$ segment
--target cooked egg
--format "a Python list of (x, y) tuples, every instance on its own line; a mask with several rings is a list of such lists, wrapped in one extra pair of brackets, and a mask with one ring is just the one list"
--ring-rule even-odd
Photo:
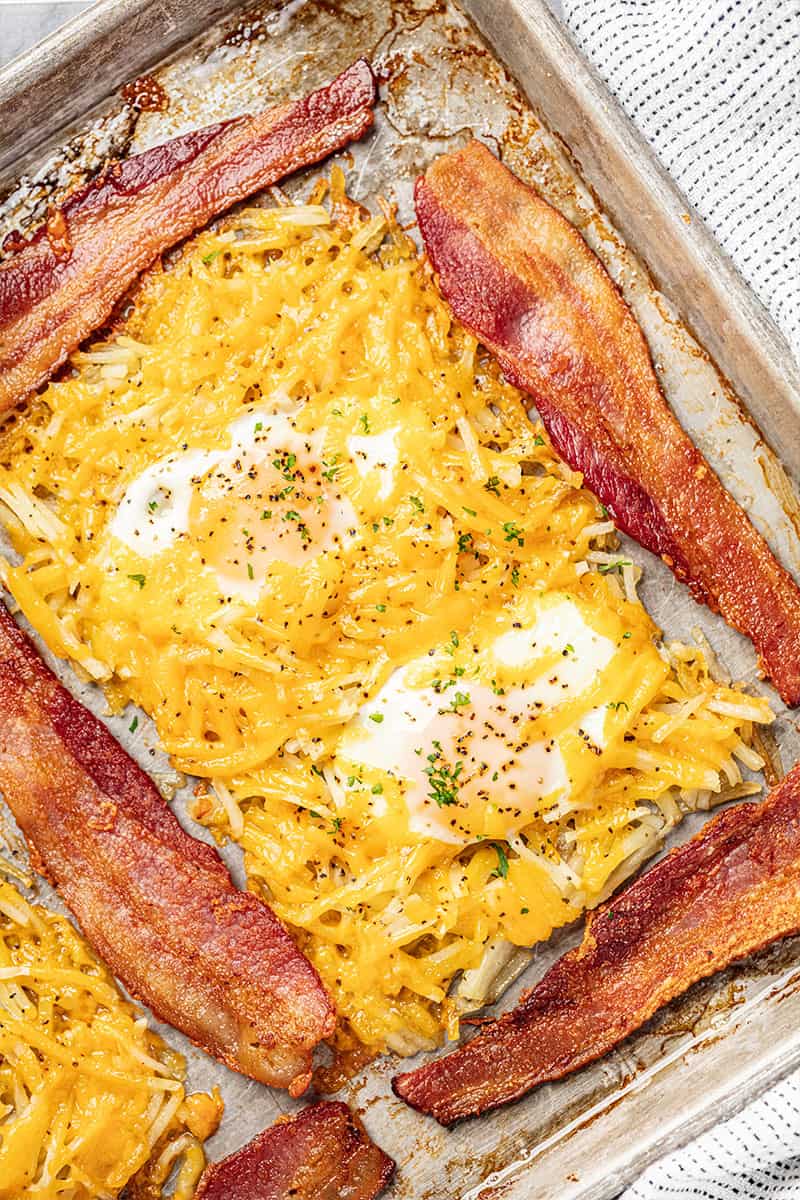
[(181, 449), (147, 469), (134, 479), (121, 497), (109, 528), (112, 535), (146, 560), (173, 550), (179, 539), (198, 551), (203, 566), (214, 572), (221, 592), (250, 600), (257, 598), (272, 562), (281, 562), (297, 566), (339, 545), (356, 523), (353, 506), (336, 484), (334, 475), (324, 465), (324, 431), (300, 434), (291, 415), (250, 411), (229, 426), (226, 449), (213, 450)]
[(469, 844), (486, 837), (511, 838), (534, 817), (545, 816), (552, 807), (570, 796), (589, 739), (593, 751), (605, 744), (605, 711), (585, 702), (577, 717), (570, 716), (559, 733), (551, 732), (559, 707), (603, 690), (603, 674), (615, 656), (614, 642), (591, 629), (573, 600), (557, 595), (538, 602), (524, 625), (518, 611), (532, 605), (520, 605), (500, 618), (509, 628), (479, 646), (471, 636), (466, 647), (450, 645), (451, 655), (416, 660), (394, 673), (343, 736), (335, 755), (344, 776), (365, 767), (378, 769), (382, 790), (398, 787), (409, 815), (410, 831), (449, 842)]

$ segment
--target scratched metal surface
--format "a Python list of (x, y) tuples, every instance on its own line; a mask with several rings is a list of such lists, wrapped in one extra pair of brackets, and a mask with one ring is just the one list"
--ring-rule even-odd
[[(461, 10), (447, 0), (297, 0), (274, 2), (240, 18), (235, 0), (108, 0), (11, 71), (0, 74), (1, 234), (39, 219), (46, 203), (113, 154), (137, 152), (186, 129), (300, 93), (330, 77), (359, 54), (369, 55), (383, 77), (375, 132), (339, 160), (347, 170), (350, 194), (369, 205), (379, 193), (397, 202), (403, 219), (411, 219), (412, 180), (434, 156), (476, 133), (574, 222), (607, 265), (644, 328), (663, 387), (682, 421), (789, 568), (800, 575), (800, 513), (793, 484), (739, 403), (731, 381), (791, 470), (798, 472), (796, 369), (776, 331), (564, 38), (541, 0), (464, 0), (469, 10), (525, 85), (532, 104)], [(396, 1200), (605, 1200), (653, 1158), (732, 1110), (800, 1060), (800, 944), (797, 939), (696, 987), (605, 1060), (498, 1113), (447, 1133), (397, 1102), (388, 1085), (397, 1061), (379, 1060), (348, 1086), (345, 1094), (360, 1111), (370, 1132), (399, 1163)], [(694, 602), (661, 563), (634, 546), (628, 553), (645, 567), (642, 597), (668, 637), (690, 640), (699, 625), (736, 678), (768, 693), (776, 706), (778, 742), (785, 767), (799, 757), (800, 741), (792, 718), (759, 679), (750, 646)], [(164, 1034), (188, 1055), (191, 1086), (221, 1085), (227, 1116), (209, 1147), (212, 1158), (231, 1151), (295, 1104), (282, 1095), (229, 1073), (168, 1028)], [(110, 92), (144, 68), (153, 69), (171, 100), (167, 112), (137, 114)], [(129, 713), (109, 724), (145, 768), (166, 778), (170, 773), (146, 720), (132, 736)], [(505, 1009), (579, 934), (568, 929), (537, 951), (532, 966), (498, 1005)], [(59, 665), (61, 677), (96, 711), (104, 713), (103, 699)], [(690, 334), (684, 319), (700, 331), (720, 366), (719, 370)], [(662, 290), (623, 239), (621, 229), (645, 256)], [(307, 193), (314, 172), (290, 182), (293, 196)], [(83, 77), (82, 102), (75, 101), (76, 70)], [(692, 832), (700, 818), (677, 831), (677, 841)], [(41, 898), (58, 908), (58, 900), (43, 886)], [(567, 137), (570, 153), (549, 128)], [(57, 128), (57, 113), (73, 125)], [(237, 853), (225, 853), (237, 873)]]

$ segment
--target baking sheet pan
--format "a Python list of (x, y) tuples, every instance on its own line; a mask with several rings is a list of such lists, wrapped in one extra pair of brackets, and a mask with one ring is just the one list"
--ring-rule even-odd
[[(794, 575), (800, 574), (800, 511), (791, 478), (800, 476), (800, 387), (796, 365), (784, 340), (540, 0), (389, 0), (291, 0), (246, 10), (233, 0), (104, 0), (0, 75), (0, 236), (37, 218), (46, 203), (113, 153), (137, 152), (183, 130), (305, 91), (365, 53), (381, 73), (382, 102), (373, 134), (340, 158), (352, 196), (366, 203), (386, 194), (410, 220), (412, 180), (435, 155), (477, 134), (573, 221), (605, 262), (645, 329), (661, 382), (679, 417)], [(514, 1106), (448, 1132), (397, 1102), (388, 1086), (397, 1061), (380, 1060), (351, 1082), (344, 1095), (361, 1111), (369, 1132), (398, 1160), (397, 1200), (605, 1200), (654, 1158), (719, 1119), (800, 1061), (800, 938), (699, 985), (606, 1059), (559, 1083), (548, 1085)], [(646, 569), (642, 597), (668, 637), (690, 641), (701, 628), (734, 676), (762, 689), (750, 646), (690, 598), (662, 564), (635, 546), (627, 552)], [(228, 1111), (209, 1148), (212, 1158), (227, 1153), (295, 1104), (285, 1096), (229, 1073), (168, 1028), (166, 1037), (188, 1055), (192, 1087), (220, 1082)], [(135, 113), (114, 90), (145, 69), (154, 71), (171, 99), (168, 111)], [(128, 713), (111, 727), (144, 767), (168, 778), (169, 766), (155, 751), (152, 729), (144, 720), (133, 737)], [(499, 1004), (505, 1009), (579, 934), (573, 928), (537, 950), (531, 968)], [(800, 736), (770, 689), (778, 713), (777, 735), (784, 766), (799, 757)], [(104, 712), (103, 699), (61, 667), (58, 672), (97, 712)], [(315, 172), (291, 180), (289, 194), (305, 195)], [(695, 818), (676, 831), (681, 841), (696, 827)], [(57, 908), (58, 901), (43, 887), (41, 896)]]

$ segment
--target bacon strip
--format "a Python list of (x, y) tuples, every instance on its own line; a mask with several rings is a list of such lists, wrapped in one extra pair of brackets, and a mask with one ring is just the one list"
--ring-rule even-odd
[(507, 378), (531, 396), (557, 450), (609, 509), (618, 525), (648, 549), (660, 555), (692, 593), (754, 642), (762, 665), (787, 704), (800, 704), (800, 591), (677, 422), (658, 387), (643, 334), (610, 278), (576, 230), (534, 191), (517, 179), (480, 143), (473, 141), (464, 149), (438, 158), (416, 185), (416, 211), (425, 246), (439, 278), (440, 289), (457, 317), (497, 355)]
[(320, 979), (269, 908), (254, 895), (235, 889), (215, 849), (187, 835), (152, 783), (104, 727), (63, 688), (0, 603), (0, 788), (31, 848), (36, 866), (57, 888), (96, 950), (134, 996), (231, 1068), (299, 1095), (310, 1082), (312, 1048), (333, 1031), (335, 1016)]
[(293, 1118), (280, 1120), (241, 1149), (220, 1162), (209, 1166), (201, 1179), (195, 1200), (374, 1200), (392, 1180), (395, 1168), (394, 1161), (372, 1143), (344, 1103), (324, 1102), (306, 1108)]
[(241, 117), (192, 132), (108, 168), (99, 178), (74, 193), (37, 233), (0, 266), (0, 413), (21, 401), (42, 383), (92, 331), (102, 326), (136, 277), (167, 249), (240, 200), (362, 136), (372, 125), (377, 86), (370, 65), (362, 58), (325, 87), (300, 100), (251, 116)]
[(393, 1080), (394, 1091), (407, 1102), (446, 1125), (517, 1099), (541, 1083), (557, 1079), (603, 1055), (651, 1017), (656, 1010), (697, 981), (783, 937), (800, 931), (800, 767), (799, 763), (761, 804), (740, 804), (711, 819), (694, 839), (681, 846), (588, 917), (582, 945), (559, 959), (513, 1011), (486, 1025), (474, 1039), (446, 1057)]

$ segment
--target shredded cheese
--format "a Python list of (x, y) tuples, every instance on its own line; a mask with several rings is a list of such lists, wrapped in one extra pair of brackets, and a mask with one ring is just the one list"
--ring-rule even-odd
[(167, 1175), (162, 1164), (180, 1164), (175, 1200), (189, 1200), (205, 1163), (202, 1143), (216, 1127), (222, 1111), (220, 1098), (197, 1094), (187, 1097), (183, 1086), (184, 1060), (148, 1029), (145, 1019), (121, 994), (110, 972), (97, 960), (68, 920), (29, 902), (9, 883), (0, 881), (0, 1199), (5, 1200), (113, 1200), (126, 1185), (139, 1200), (157, 1200)]
[[(0, 496), (19, 561), (4, 576), (15, 600), (49, 646), (103, 680), (116, 708), (132, 700), (150, 714), (177, 769), (211, 781), (198, 795), (194, 815), (243, 846), (248, 877), (289, 925), (333, 992), (348, 1035), (372, 1047), (410, 1052), (457, 1031), (459, 1003), (447, 994), (460, 974), (464, 1004), (490, 994), (492, 978), (525, 960), (508, 947), (528, 947), (591, 905), (649, 852), (685, 811), (742, 782), (737, 760), (759, 765), (750, 743), (752, 723), (772, 720), (767, 703), (711, 678), (701, 650), (658, 646), (656, 630), (635, 595), (639, 570), (617, 547), (607, 515), (528, 417), (522, 398), (447, 311), (409, 240), (385, 217), (336, 225), (316, 194), (309, 205), (247, 211), (196, 240), (173, 269), (146, 280), (123, 334), (73, 358), (74, 376), (47, 388), (33, 413), (7, 430), (0, 455)], [(470, 711), (480, 684), (490, 701), (530, 682), (513, 664), (487, 676), (484, 664), (500, 638), (531, 627), (537, 607), (559, 600), (574, 614), (589, 646), (609, 645), (610, 662), (593, 668), (574, 645), (530, 649), (555, 689), (567, 669), (583, 679), (579, 698), (538, 705), (536, 736), (562, 753), (567, 786), (531, 811), (495, 802), (489, 778), (485, 803), (465, 804), (460, 764), (419, 745), (432, 791), (422, 801), (441, 835), (425, 835), (413, 821), (405, 782), (390, 770), (346, 758), (344, 743), (354, 720), (371, 732), (384, 715), (368, 708), (403, 668), (415, 669), (415, 684), (442, 693), (444, 709)], [(342, 181), (334, 175), (334, 211), (343, 211)]]

